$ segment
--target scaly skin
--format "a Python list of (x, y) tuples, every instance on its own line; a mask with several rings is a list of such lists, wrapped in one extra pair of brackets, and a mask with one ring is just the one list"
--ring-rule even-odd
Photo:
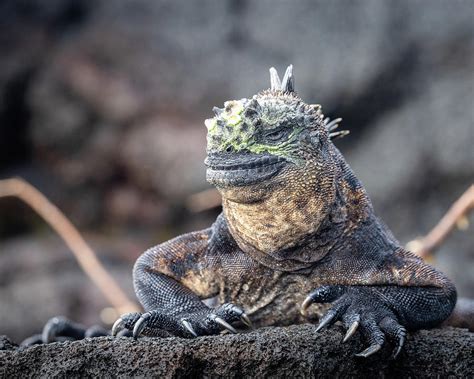
[[(371, 203), (363, 187), (330, 139), (343, 133), (334, 131), (337, 123), (327, 123), (318, 106), (306, 105), (295, 93), (291, 65), (281, 83), (275, 70), (271, 69), (272, 88), (249, 99), (226, 102), (224, 109), (215, 109), (216, 117), (205, 121), (208, 131), (207, 180), (216, 186), (223, 198), (223, 212), (209, 229), (184, 235), (150, 249), (139, 258), (134, 267), (134, 289), (146, 312), (123, 315), (116, 323), (112, 333), (130, 329), (134, 336), (171, 334), (187, 337), (219, 333), (223, 328), (234, 332), (241, 321), (248, 324), (249, 317), (256, 326), (271, 325), (285, 325), (320, 318), (319, 329), (340, 320), (348, 327), (347, 340), (358, 328), (364, 335), (369, 345), (359, 356), (368, 356), (379, 350), (387, 336), (396, 341), (395, 356), (401, 350), (405, 336), (405, 329), (431, 328), (449, 317), (456, 302), (456, 290), (447, 278), (411, 253), (403, 249), (387, 228), (374, 214)], [(215, 308), (204, 305), (202, 299), (214, 298), (219, 303)], [(322, 303), (333, 303), (331, 309), (321, 317), (323, 311), (329, 308)]]

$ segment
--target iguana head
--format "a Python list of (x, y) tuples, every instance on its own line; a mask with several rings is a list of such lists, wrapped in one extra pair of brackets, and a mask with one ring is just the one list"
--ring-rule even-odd
[[(340, 119), (333, 121), (325, 120), (319, 105), (307, 105), (295, 94), (293, 73), (291, 64), (287, 69), (282, 82), (274, 68), (270, 68), (271, 88), (260, 93), (249, 99), (226, 101), (223, 108), (214, 108), (215, 117), (206, 120), (205, 124), (208, 130), (207, 139), (207, 180), (223, 192), (235, 190), (239, 187), (241, 191), (246, 190), (256, 191), (266, 189), (279, 183), (286, 182), (296, 175), (309, 175), (310, 171), (306, 166), (311, 165), (317, 168), (319, 162), (322, 170), (329, 161), (327, 157), (332, 146), (331, 139), (347, 132), (334, 132)], [(311, 169), (312, 176), (318, 174)]]

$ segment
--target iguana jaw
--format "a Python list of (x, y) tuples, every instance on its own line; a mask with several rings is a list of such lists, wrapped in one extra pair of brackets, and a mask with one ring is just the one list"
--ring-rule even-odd
[(209, 154), (205, 161), (207, 168), (206, 178), (208, 182), (219, 188), (227, 188), (248, 186), (267, 181), (278, 174), (288, 163), (285, 158), (270, 154), (234, 153), (221, 153), (219, 154)]

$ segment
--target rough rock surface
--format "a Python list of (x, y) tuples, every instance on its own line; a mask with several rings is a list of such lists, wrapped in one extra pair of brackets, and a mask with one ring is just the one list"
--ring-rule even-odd
[(389, 360), (390, 350), (389, 346), (376, 356), (366, 359), (355, 358), (353, 354), (364, 348), (358, 335), (350, 342), (342, 344), (342, 328), (338, 327), (316, 334), (312, 325), (300, 325), (283, 328), (266, 328), (245, 334), (205, 337), (189, 340), (179, 338), (155, 339), (145, 338), (138, 341), (127, 338), (115, 339), (108, 337), (73, 342), (34, 346), (26, 349), (0, 351), (0, 377), (35, 376), (51, 377), (56, 376), (65, 377), (83, 375), (97, 377), (196, 377), (337, 377), (341, 376), (388, 377), (429, 377), (442, 376), (469, 377), (474, 374), (474, 334), (461, 329), (449, 328), (418, 332), (410, 335), (405, 348), (397, 360)]

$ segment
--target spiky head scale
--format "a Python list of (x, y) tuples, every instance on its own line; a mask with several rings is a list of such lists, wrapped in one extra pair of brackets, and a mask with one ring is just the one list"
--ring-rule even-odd
[(215, 109), (216, 117), (204, 121), (208, 131), (207, 137), (208, 147), (208, 153), (231, 152), (247, 151), (258, 154), (266, 152), (275, 155), (291, 158), (290, 151), (303, 131), (319, 131), (325, 134), (326, 130), (323, 126), (324, 119), (322, 114), (313, 107), (306, 104), (292, 92), (270, 90), (262, 92), (250, 99), (235, 100), (226, 102), (223, 109)]
[(309, 105), (302, 101), (295, 92), (294, 81), (292, 66), (288, 66), (282, 82), (274, 68), (270, 68), (271, 88), (261, 92), (250, 99), (243, 99), (224, 102), (224, 108), (214, 108), (215, 117), (206, 120), (205, 124), (208, 130), (207, 139), (207, 154), (245, 151), (257, 154), (267, 153), (278, 156), (282, 156), (295, 163), (301, 159), (297, 153), (299, 140), (303, 137), (307, 138), (308, 134), (317, 135), (318, 139), (328, 139), (343, 136), (348, 132), (332, 132), (338, 125), (339, 119), (331, 121), (323, 116), (320, 105)]

